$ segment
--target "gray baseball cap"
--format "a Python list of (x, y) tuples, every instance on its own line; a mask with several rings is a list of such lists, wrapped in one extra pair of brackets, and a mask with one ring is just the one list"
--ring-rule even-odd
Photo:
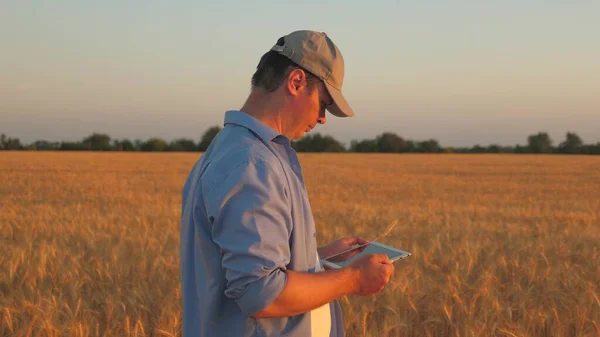
[(283, 37), (284, 41), (283, 45), (275, 45), (270, 49), (287, 57), (302, 68), (316, 76), (323, 81), (327, 89), (333, 100), (333, 104), (327, 107), (327, 110), (334, 115), (340, 117), (350, 117), (354, 116), (354, 112), (345, 98), (342, 93), (342, 87), (344, 75), (344, 61), (340, 51), (326, 33), (307, 30), (299, 30), (291, 33)]

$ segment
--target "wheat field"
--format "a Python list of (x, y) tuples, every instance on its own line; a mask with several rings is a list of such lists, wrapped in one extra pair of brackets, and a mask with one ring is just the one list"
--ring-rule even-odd
[[(412, 256), (395, 264), (396, 270), (388, 286), (379, 295), (368, 297), (349, 296), (342, 298), (347, 336), (600, 336), (600, 157), (568, 156), (324, 154), (300, 154), (321, 245), (342, 236), (359, 235), (371, 240), (395, 219), (404, 219), (382, 242), (412, 252)], [(197, 153), (134, 153), (0, 152), (0, 336), (181, 336), (181, 299), (179, 287), (179, 238), (180, 190), (192, 164), (201, 156)]]

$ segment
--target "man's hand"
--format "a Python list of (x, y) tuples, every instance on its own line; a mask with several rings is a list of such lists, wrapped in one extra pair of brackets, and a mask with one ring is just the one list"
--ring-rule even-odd
[(357, 274), (354, 292), (354, 294), (364, 296), (373, 295), (381, 292), (389, 281), (391, 276), (394, 271), (394, 266), (386, 254), (369, 254), (358, 259), (351, 264), (348, 268), (352, 270)]
[[(318, 249), (318, 251), (320, 258), (326, 258), (329, 256), (337, 254), (344, 251), (352, 248), (356, 246), (369, 243), (369, 241), (364, 239), (360, 237), (349, 237), (345, 238), (339, 239), (323, 247)], [(362, 247), (343, 254), (334, 257), (328, 260), (334, 262), (342, 262), (352, 258), (364, 250), (367, 246)]]

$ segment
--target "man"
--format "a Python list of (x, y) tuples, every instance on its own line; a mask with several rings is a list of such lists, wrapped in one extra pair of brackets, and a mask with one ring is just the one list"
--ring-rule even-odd
[[(349, 267), (337, 270), (322, 270), (319, 260), (367, 241), (356, 237), (344, 238), (317, 249), (315, 226), (298, 157), (290, 145), (290, 140), (300, 138), (318, 124), (326, 122), (326, 109), (339, 118), (355, 115), (341, 92), (344, 73), (342, 54), (326, 34), (312, 31), (297, 31), (279, 39), (276, 45), (262, 57), (253, 76), (251, 93), (239, 111), (226, 111), (224, 126), (192, 170), (183, 188), (181, 228), (181, 265), (184, 336), (344, 336), (343, 323), (338, 298), (347, 294), (370, 295), (380, 292), (387, 283), (394, 269), (386, 255), (369, 255), (356, 260)], [(343, 260), (358, 254), (356, 250), (337, 258)]]

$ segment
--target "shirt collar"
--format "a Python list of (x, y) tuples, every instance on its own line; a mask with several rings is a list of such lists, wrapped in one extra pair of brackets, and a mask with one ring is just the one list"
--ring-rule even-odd
[(259, 120), (241, 111), (235, 110), (225, 111), (224, 125), (231, 124), (235, 124), (246, 128), (253, 132), (264, 141), (272, 141), (275, 137), (281, 136), (286, 137), (272, 128), (268, 126)]

